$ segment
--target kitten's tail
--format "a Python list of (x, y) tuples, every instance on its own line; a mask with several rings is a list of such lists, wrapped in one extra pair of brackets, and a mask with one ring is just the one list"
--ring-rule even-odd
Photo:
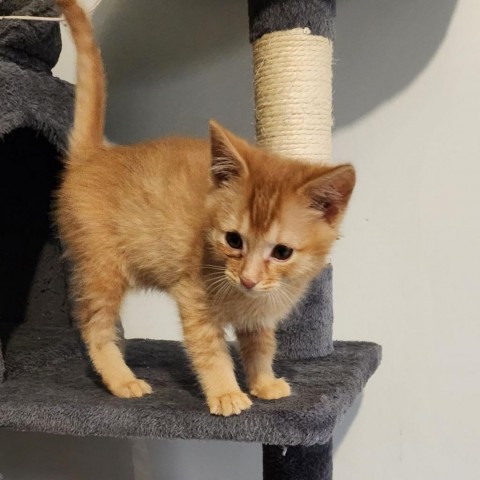
[(88, 150), (100, 147), (103, 143), (105, 115), (105, 80), (103, 64), (98, 46), (96, 44), (92, 24), (86, 13), (78, 4), (76, 0), (56, 0), (70, 28), (77, 52), (77, 79), (75, 103), (74, 123), (70, 134), (69, 147), (70, 159), (82, 158)]

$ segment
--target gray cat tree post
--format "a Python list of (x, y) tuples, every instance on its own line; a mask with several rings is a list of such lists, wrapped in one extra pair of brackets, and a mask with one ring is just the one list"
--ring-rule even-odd
[[(91, 369), (70, 319), (66, 287), (68, 275), (61, 261), (61, 253), (49, 216), (51, 195), (57, 181), (72, 115), (74, 88), (53, 77), (51, 72), (60, 51), (60, 37), (56, 22), (0, 21), (0, 230), (0, 427), (19, 431), (102, 436), (228, 440), (263, 443), (265, 480), (331, 480), (331, 436), (334, 428), (380, 363), (381, 347), (369, 342), (332, 342), (331, 267), (327, 268), (312, 284), (307, 295), (279, 332), (279, 355), (275, 365), (276, 372), (290, 381), (294, 395), (274, 402), (255, 399), (253, 407), (239, 416), (225, 418), (210, 415), (180, 343), (138, 339), (126, 341), (127, 363), (153, 386), (154, 394), (140, 399), (119, 399), (107, 393)], [(315, 58), (329, 59), (333, 3), (328, 1), (251, 1), (249, 5), (251, 38), (254, 43), (258, 139), (265, 147), (318, 161), (329, 161), (331, 126), (331, 66), (319, 76)], [(13, 0), (0, 3), (0, 15), (30, 15), (55, 17), (57, 13), (52, 0)], [(285, 112), (295, 113), (295, 137)], [(304, 97), (284, 95), (295, 88), (304, 90)], [(304, 118), (305, 102), (313, 108)], [(313, 48), (306, 56), (301, 50), (308, 45)], [(319, 78), (321, 95), (315, 94)], [(301, 86), (304, 78), (308, 80), (308, 88)], [(280, 73), (276, 67), (282, 58)], [(244, 385), (240, 367), (239, 380)]]
[[(257, 143), (270, 150), (290, 157), (321, 163), (329, 163), (331, 158), (332, 114), (332, 47), (333, 19), (335, 12), (335, 0), (249, 0), (249, 26), (254, 58), (255, 110)], [(308, 294), (297, 311), (281, 327), (278, 334), (280, 358), (292, 360), (320, 358), (333, 352), (332, 333), (333, 314), (332, 303), (332, 269), (329, 265), (311, 285)], [(293, 446), (287, 449), (280, 446), (263, 445), (264, 479), (326, 480), (332, 478), (332, 439), (322, 444)]]

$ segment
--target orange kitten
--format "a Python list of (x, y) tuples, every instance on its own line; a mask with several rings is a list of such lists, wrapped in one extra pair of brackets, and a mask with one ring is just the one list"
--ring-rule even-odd
[(275, 349), (275, 327), (302, 295), (309, 283), (322, 269), (354, 186), (355, 174), (351, 165), (332, 167), (292, 161), (266, 152), (237, 137), (215, 122), (210, 122), (210, 139), (169, 138), (128, 146), (114, 146), (103, 143), (105, 97), (103, 67), (90, 22), (74, 0), (58, 0), (71, 29), (78, 53), (78, 77), (74, 125), (71, 135), (68, 158), (57, 202), (56, 216), (61, 234), (74, 267), (73, 286), (77, 318), (93, 364), (111, 393), (121, 397), (140, 397), (153, 391), (146, 382), (136, 378), (125, 362), (117, 344), (116, 329), (120, 305), (127, 289), (134, 287), (152, 287), (169, 292), (177, 302), (182, 322), (185, 345), (205, 395), (211, 413), (228, 416), (249, 408), (252, 401), (239, 388), (224, 336), (224, 326), (231, 325), (236, 329), (251, 394), (264, 399), (275, 399), (290, 395), (290, 387), (283, 379), (275, 377), (272, 366)]

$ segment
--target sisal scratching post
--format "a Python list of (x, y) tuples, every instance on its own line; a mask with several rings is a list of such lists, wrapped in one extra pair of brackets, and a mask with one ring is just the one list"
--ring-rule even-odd
[(297, 158), (314, 162), (329, 163), (331, 155), (332, 103), (332, 44), (329, 39), (321, 36), (313, 35), (308, 27), (269, 33), (256, 40), (253, 45), (257, 143), (269, 150), (293, 158)]
[[(335, 0), (249, 0), (250, 39), (253, 47), (254, 69), (256, 134), (258, 144), (270, 151), (292, 158), (328, 164), (331, 160), (332, 114), (332, 21), (335, 11)], [(281, 326), (277, 334), (278, 344), (278, 357), (285, 359), (301, 359), (325, 356), (333, 351), (332, 334), (333, 313), (332, 304), (332, 269), (329, 265), (310, 286), (306, 296)], [(288, 448), (272, 445), (263, 445), (263, 480), (330, 480), (332, 476), (331, 440), (325, 444), (307, 447), (299, 446)]]

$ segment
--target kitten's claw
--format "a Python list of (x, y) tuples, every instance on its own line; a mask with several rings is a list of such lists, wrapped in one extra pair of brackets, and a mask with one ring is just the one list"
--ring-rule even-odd
[(211, 397), (207, 400), (211, 415), (212, 414), (225, 416), (236, 415), (240, 414), (242, 410), (245, 410), (251, 407), (252, 402), (246, 393), (239, 391), (229, 393), (216, 397)]
[(291, 390), (289, 384), (282, 378), (275, 378), (270, 381), (260, 384), (254, 386), (251, 390), (251, 394), (259, 398), (268, 400), (272, 400), (290, 396)]
[(146, 394), (151, 394), (152, 390), (151, 386), (146, 382), (142, 380), (138, 379), (134, 379), (115, 385), (110, 385), (109, 388), (110, 390), (115, 396), (123, 398), (138, 398), (143, 396)]

